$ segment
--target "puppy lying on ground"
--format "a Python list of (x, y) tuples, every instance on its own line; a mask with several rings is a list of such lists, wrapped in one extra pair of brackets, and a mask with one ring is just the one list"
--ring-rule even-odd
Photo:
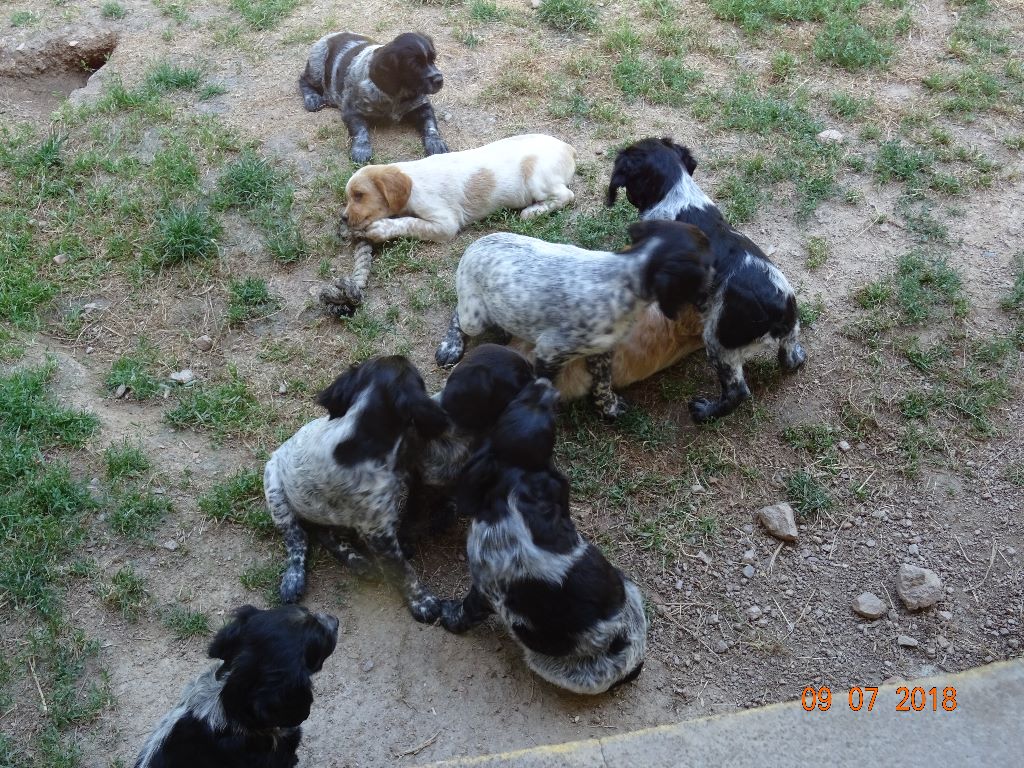
[(521, 217), (528, 218), (561, 208), (575, 200), (568, 186), (575, 172), (575, 150), (568, 144), (547, 135), (529, 134), (507, 138), (470, 150), (433, 156), (414, 161), (364, 167), (353, 174), (346, 186), (346, 206), (342, 215), (343, 221), (355, 234), (377, 242), (404, 236), (441, 242), (452, 239), (462, 227), (502, 208), (522, 209)]
[(352, 366), (317, 397), (329, 414), (307, 424), (273, 453), (263, 473), (265, 494), (274, 523), (284, 536), (289, 562), (280, 584), (281, 601), (288, 603), (298, 600), (305, 590), (305, 569), (309, 532), (337, 559), (360, 574), (370, 569), (367, 560), (352, 548), (346, 538), (351, 535), (384, 565), (390, 577), (403, 583), (405, 598), (415, 620), (430, 623), (437, 619), (440, 603), (420, 581), (404, 555), (397, 536), (404, 517), (410, 483), (423, 443), (443, 434), (449, 422), (442, 408), (427, 396), (422, 379), (412, 363), (402, 356), (379, 357)]
[(577, 532), (569, 514), (569, 482), (553, 465), (556, 390), (543, 378), (525, 388), (498, 421), (488, 444), (472, 458), (459, 484), (458, 513), (473, 518), (466, 548), (473, 584), (465, 598), (443, 602), (442, 624), (449, 632), (462, 633), (496, 612), (523, 649), (528, 666), (547, 681), (576, 693), (596, 694), (635, 678), (641, 671), (646, 642), (647, 625), (639, 589)]
[(508, 233), (489, 234), (470, 245), (459, 263), (456, 278), (458, 305), (449, 328), (434, 357), (440, 366), (452, 365), (463, 356), (465, 336), (477, 336), (491, 325), (534, 345), (537, 375), (553, 380), (564, 365), (574, 358), (584, 357), (593, 379), (592, 394), (605, 417), (615, 417), (624, 412), (625, 404), (611, 389), (611, 349), (625, 336), (639, 315), (655, 302), (666, 317), (672, 319), (685, 304), (696, 302), (710, 284), (708, 241), (697, 227), (672, 222), (637, 222), (629, 228), (632, 245), (621, 253), (597, 252)]
[(301, 736), (301, 725), (309, 716), (313, 698), (311, 679), (335, 649), (339, 622), (335, 617), (293, 606), (264, 611), (245, 605), (235, 612), (233, 621), (218, 632), (209, 648), (209, 656), (223, 660), (192, 683), (185, 691), (178, 706), (166, 715), (151, 735), (136, 762), (134, 768), (292, 768), (299, 762), (296, 755)]
[(726, 415), (751, 395), (743, 374), (744, 362), (767, 345), (777, 347), (780, 366), (791, 372), (805, 363), (806, 355), (799, 343), (799, 320), (795, 293), (782, 273), (751, 240), (730, 226), (719, 209), (691, 178), (697, 164), (688, 149), (667, 139), (644, 139), (618, 153), (607, 193), (607, 205), (613, 205), (619, 188), (625, 188), (629, 201), (639, 209), (642, 221), (672, 220), (696, 226), (707, 236), (713, 256), (714, 281), (708, 293), (696, 302), (704, 321), (703, 337), (709, 361), (719, 377), (722, 392), (719, 399), (696, 398), (688, 404), (694, 421), (703, 422)]
[(434, 111), (428, 96), (437, 93), (443, 85), (443, 76), (435, 65), (436, 54), (431, 38), (417, 33), (403, 33), (386, 45), (377, 44), (368, 38), (349, 32), (338, 32), (323, 37), (312, 46), (306, 67), (298, 81), (307, 111), (317, 111), (326, 106), (338, 107), (352, 140), (351, 157), (357, 163), (367, 163), (373, 154), (367, 122), (381, 120), (413, 122), (419, 130), (427, 156), (447, 152), (448, 148), (440, 136)]

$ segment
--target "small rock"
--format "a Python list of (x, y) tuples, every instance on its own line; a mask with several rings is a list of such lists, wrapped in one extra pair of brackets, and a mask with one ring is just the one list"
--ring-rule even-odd
[(213, 346), (213, 339), (208, 335), (205, 334), (196, 338), (193, 343), (195, 347), (201, 351), (209, 351)]
[(836, 144), (844, 142), (844, 136), (840, 131), (833, 129), (828, 129), (817, 134), (816, 138), (819, 143), (826, 144)]
[(371, 660), (366, 660), (361, 666), (361, 670), (365, 673), (371, 671), (374, 667), (374, 662)]
[(874, 548), (877, 544), (876, 540), (872, 538), (867, 538), (864, 543), (866, 547), (870, 548)]
[(756, 571), (753, 566), (748, 564), (742, 569), (742, 573), (745, 578), (750, 579), (754, 578)]
[(909, 610), (918, 610), (932, 606), (942, 598), (944, 593), (940, 578), (934, 571), (908, 564), (902, 564), (896, 577), (896, 590)]
[(68, 257), (64, 254), (58, 254), (53, 257), (53, 263), (59, 266), (64, 264), (68, 261)]
[(843, 452), (849, 452), (852, 448), (850, 444), (846, 440), (841, 440), (838, 444), (838, 448)]
[(919, 553), (919, 546), (915, 543), (911, 543), (908, 548), (908, 552), (910, 555), (917, 556)]
[(442, 114), (442, 119), (447, 122), (452, 120), (453, 116), (451, 112), (446, 112)]
[(124, 384), (120, 384), (117, 388), (115, 392), (115, 398), (120, 399), (124, 397), (127, 393), (129, 388)]
[(90, 346), (86, 346), (85, 350), (84, 350), (86, 355), (91, 354), (95, 351), (94, 347)]
[(171, 374), (169, 378), (176, 383), (186, 385), (192, 382), (196, 379), (196, 376), (191, 369), (184, 369), (182, 370)]
[(172, 552), (177, 550), (179, 546), (178, 542), (174, 539), (170, 539), (162, 544), (162, 547), (167, 550)]
[(716, 614), (710, 614), (707, 619), (707, 623), (710, 625), (717, 625), (720, 621), (720, 617)]
[(740, 560), (745, 563), (752, 564), (756, 562), (756, 555), (755, 550), (751, 549), (747, 549), (743, 554)]
[(947, 622), (952, 620), (953, 616), (950, 611), (941, 610), (936, 613), (940, 619)]
[(278, 394), (282, 395), (287, 394), (288, 390), (287, 384), (282, 382), (279, 386), (278, 390)]
[(691, 487), (691, 492), (695, 493), (699, 493), (704, 491), (704, 487), (699, 484), (693, 484)]
[(784, 502), (765, 507), (758, 511), (757, 516), (758, 520), (772, 536), (784, 541), (796, 542), (798, 535), (793, 509), (788, 503)]
[(724, 639), (719, 639), (713, 644), (712, 648), (714, 652), (718, 654), (722, 654), (726, 653), (729, 649), (729, 645)]
[(712, 563), (712, 558), (706, 553), (702, 550), (699, 550), (695, 557), (702, 562), (707, 566), (710, 566)]
[(747, 618), (751, 621), (756, 621), (762, 617), (763, 613), (762, 609), (758, 606), (755, 605), (748, 608), (746, 612)]
[(936, 641), (940, 648), (945, 649), (949, 647), (950, 643), (944, 636), (940, 635), (936, 637)]
[(897, 639), (898, 644), (903, 647), (907, 647), (911, 648), (916, 647), (919, 645), (918, 641), (908, 635), (900, 634)]
[(854, 612), (863, 617), (870, 619), (877, 619), (885, 615), (888, 611), (888, 607), (885, 602), (871, 592), (864, 592), (854, 599), (851, 607)]
[(1006, 547), (1004, 551), (1004, 553), (1008, 556), (1012, 557), (1016, 555), (1016, 549), (1013, 547)]
[(539, 8), (542, 2), (542, 0), (531, 0), (531, 6), (535, 9)]

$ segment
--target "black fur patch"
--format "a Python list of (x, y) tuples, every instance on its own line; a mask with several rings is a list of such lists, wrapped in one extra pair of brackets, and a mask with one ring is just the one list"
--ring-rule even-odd
[(391, 97), (422, 93), (431, 94), (436, 93), (443, 86), (443, 77), (435, 65), (436, 53), (431, 37), (418, 33), (403, 33), (377, 51), (370, 66), (369, 76), (376, 86)]
[(521, 390), (535, 378), (533, 367), (524, 357), (514, 350), (495, 344), (483, 344), (472, 349), (456, 367), (447, 380), (440, 402), (457, 428), (478, 435), (491, 428), (505, 409)]

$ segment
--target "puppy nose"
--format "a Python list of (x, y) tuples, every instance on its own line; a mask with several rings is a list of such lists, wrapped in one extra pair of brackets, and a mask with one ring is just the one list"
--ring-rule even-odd
[(333, 615), (321, 612), (317, 612), (315, 615), (317, 619), (332, 635), (336, 636), (339, 628), (339, 619), (333, 616)]
[(431, 75), (429, 79), (430, 84), (435, 88), (440, 89), (443, 85), (444, 80), (443, 75), (439, 72), (438, 72)]

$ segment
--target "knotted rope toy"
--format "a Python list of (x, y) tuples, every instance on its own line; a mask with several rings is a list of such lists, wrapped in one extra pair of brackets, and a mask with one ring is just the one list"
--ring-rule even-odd
[(354, 243), (352, 272), (347, 276), (338, 278), (324, 286), (320, 292), (319, 299), (327, 313), (337, 318), (352, 316), (363, 300), (363, 291), (367, 285), (372, 263), (372, 243), (368, 240), (353, 236), (344, 223), (339, 222), (339, 237), (350, 239)]

